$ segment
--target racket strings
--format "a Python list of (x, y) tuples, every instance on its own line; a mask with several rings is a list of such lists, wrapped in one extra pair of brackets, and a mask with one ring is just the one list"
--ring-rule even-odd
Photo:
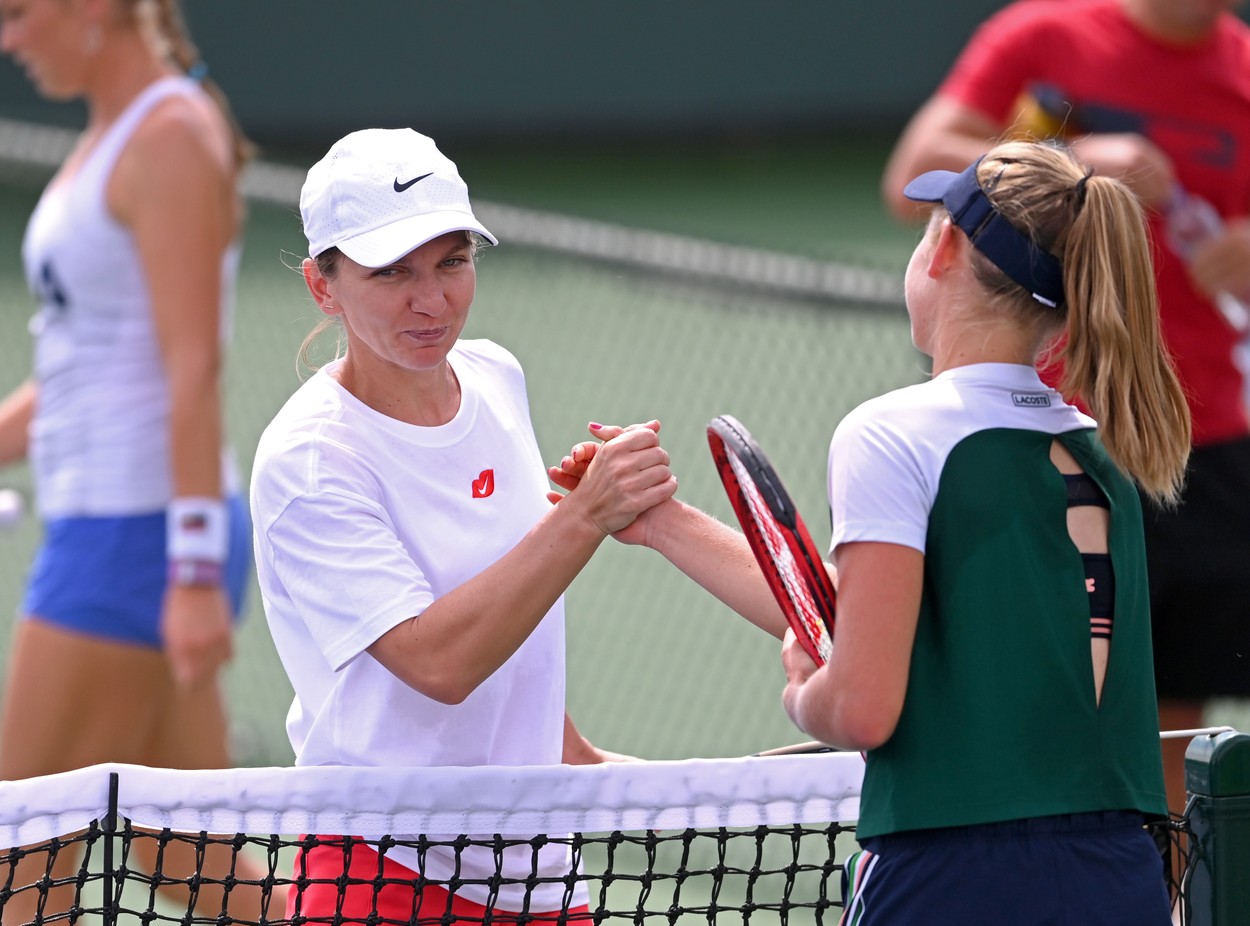
[[(822, 662), (827, 662), (832, 651), (832, 642), (822, 617), (822, 611), (788, 541), (747, 469), (735, 453), (729, 450), (727, 457), (738, 484), (740, 494), (757, 536), (767, 549), (784, 592), (801, 618), (804, 627)], [(808, 564), (808, 568), (824, 568), (822, 564)]]

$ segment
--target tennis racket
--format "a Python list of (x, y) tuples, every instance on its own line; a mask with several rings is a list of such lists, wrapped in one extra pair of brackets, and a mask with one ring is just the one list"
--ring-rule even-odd
[(773, 593), (804, 650), (819, 665), (825, 664), (831, 655), (836, 595), (822, 558), (791, 499), (769, 461), (744, 426), (730, 415), (715, 417), (707, 427), (709, 445), (720, 476), (741, 527)]

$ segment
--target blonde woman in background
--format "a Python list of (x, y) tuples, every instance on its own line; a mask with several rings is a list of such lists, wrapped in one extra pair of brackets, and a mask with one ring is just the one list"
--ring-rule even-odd
[[(230, 763), (219, 675), (232, 652), (232, 615), (238, 615), (250, 565), (250, 527), (223, 432), (220, 379), (244, 213), (235, 182), (248, 150), (220, 94), (202, 80), (202, 66), (183, 26), (177, 0), (0, 0), (0, 45), (48, 99), (85, 101), (88, 121), (78, 143), (41, 196), (23, 241), (23, 262), (39, 308), (34, 320), (34, 376), (0, 403), (0, 464), (30, 457), (45, 537), (31, 570), (8, 666), (0, 731), (0, 779), (27, 778), (108, 761), (183, 768), (224, 768)], [(238, 919), (258, 919), (261, 909), (256, 888), (233, 888), (228, 909)], [(5, 923), (31, 920), (38, 899), (34, 890), (14, 894), (4, 909)], [(194, 847), (172, 845), (165, 850), (165, 873), (184, 878), (192, 868)], [(43, 859), (34, 855), (18, 868), (14, 887), (41, 876)], [(201, 910), (221, 912), (220, 892), (205, 885), (198, 891)], [(220, 877), (229, 869), (209, 854), (204, 874)], [(45, 915), (72, 903), (64, 893), (47, 901)], [(74, 861), (67, 852), (58, 862), (72, 871)]]

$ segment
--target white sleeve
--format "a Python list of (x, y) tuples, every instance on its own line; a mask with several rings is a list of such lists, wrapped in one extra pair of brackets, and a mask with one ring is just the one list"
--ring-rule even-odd
[(341, 491), (320, 491), (297, 496), (266, 529), (265, 543), (272, 579), (281, 587), (293, 613), (304, 623), (329, 664), (337, 671), (351, 661), (387, 631), (422, 612), (434, 599), (423, 573), (403, 547), (386, 511), (371, 499)]
[(928, 473), (906, 431), (863, 410), (862, 406), (839, 424), (831, 442), (828, 465), (828, 488), (832, 520), (831, 554), (840, 543), (861, 541), (887, 542), (910, 546), (924, 553), (928, 522), (934, 496)]

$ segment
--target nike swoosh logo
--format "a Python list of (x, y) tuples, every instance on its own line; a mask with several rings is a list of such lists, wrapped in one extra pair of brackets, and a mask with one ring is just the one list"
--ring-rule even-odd
[(487, 469), (482, 471), (477, 479), (473, 480), (472, 485), (472, 498), (485, 498), (493, 494), (495, 484), (493, 469)]
[(418, 182), (432, 175), (432, 172), (416, 177), (402, 184), (396, 176), (393, 185), (395, 192), (403, 192)]

